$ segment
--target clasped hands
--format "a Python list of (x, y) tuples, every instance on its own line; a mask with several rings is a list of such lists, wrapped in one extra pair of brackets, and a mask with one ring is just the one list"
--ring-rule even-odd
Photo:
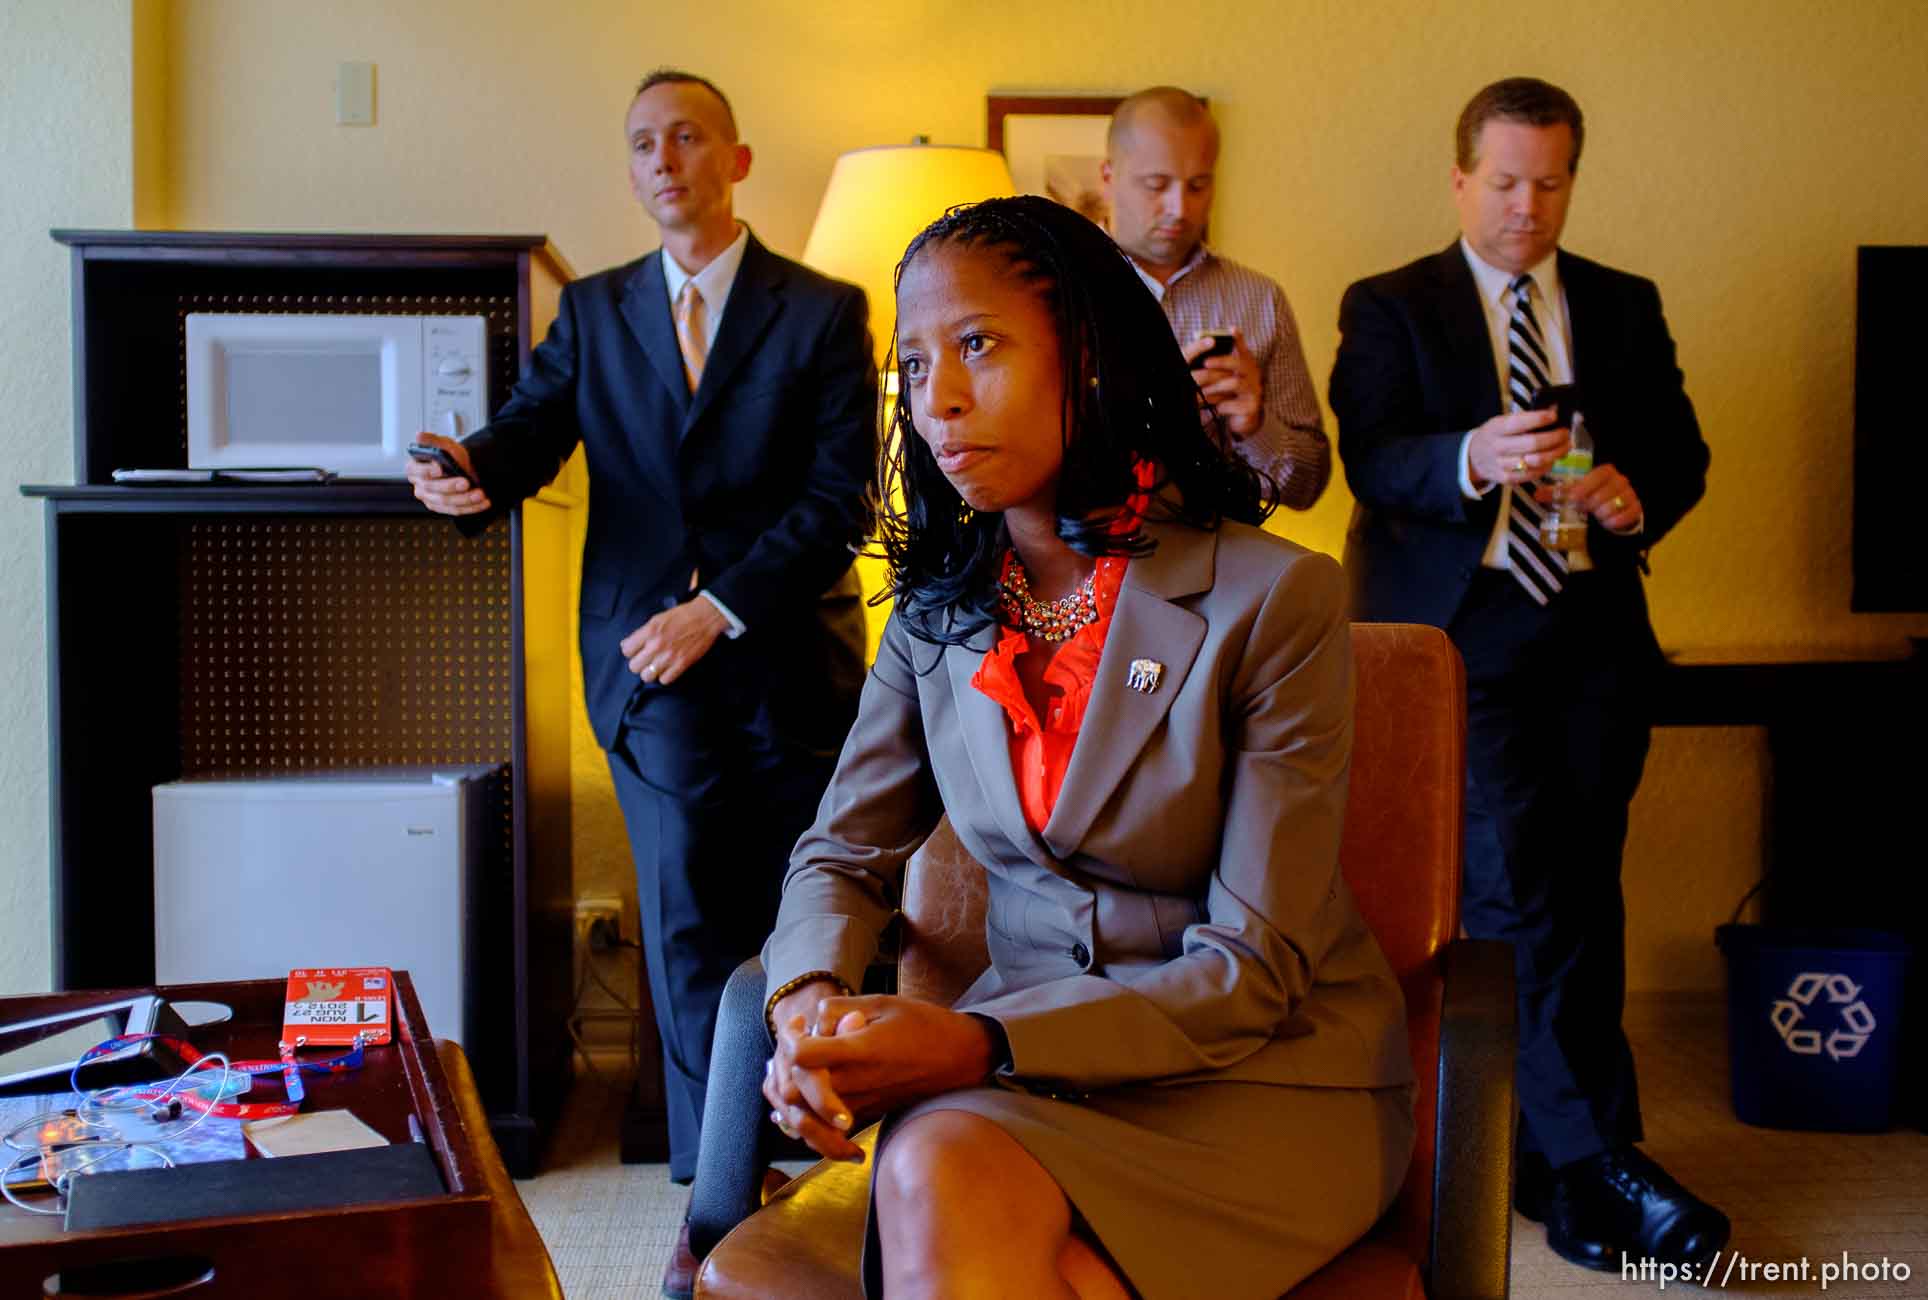
[(762, 1093), (772, 1107), (771, 1122), (827, 1158), (861, 1162), (863, 1152), (849, 1137), (861, 1121), (936, 1094), (982, 1083), (990, 1073), (994, 1050), (990, 1031), (979, 1018), (912, 998), (884, 995), (843, 997), (826, 981), (797, 990), (778, 1003), (772, 1017), (777, 1030), (776, 1051), (766, 1065)]
[[(1538, 481), (1571, 446), (1571, 433), (1566, 427), (1550, 427), (1558, 413), (1553, 409), (1510, 412), (1496, 416), (1475, 428), (1467, 445), (1470, 478), (1477, 489), (1493, 483), (1534, 484), (1534, 500), (1544, 506), (1553, 502), (1553, 488)], [(1599, 521), (1608, 531), (1625, 532), (1640, 524), (1645, 510), (1631, 482), (1612, 464), (1598, 464), (1574, 485), (1570, 494), (1581, 510)]]

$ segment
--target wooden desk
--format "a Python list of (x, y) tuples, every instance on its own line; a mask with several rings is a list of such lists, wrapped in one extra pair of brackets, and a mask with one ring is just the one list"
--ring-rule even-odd
[(1918, 699), (1928, 674), (1928, 645), (1895, 643), (1891, 646), (1843, 651), (1780, 648), (1670, 651), (1658, 684), (1656, 725), (1709, 726), (1759, 725), (1771, 728), (1821, 717), (1836, 720), (1865, 718), (1871, 710), (1889, 710), (1910, 699)]
[(1768, 745), (1764, 919), (1771, 923), (1907, 929), (1919, 934), (1927, 898), (1907, 846), (1915, 841), (1919, 761), (1911, 758), (1928, 723), (1928, 645), (1842, 653), (1814, 651), (1766, 656), (1674, 654), (1660, 678), (1655, 720), (1658, 725), (1717, 726), (1753, 725), (1765, 728)]
[[(30, 1215), (0, 1202), (0, 1295), (191, 1297), (298, 1295), (308, 1300), (419, 1296), (561, 1297), (553, 1267), (492, 1140), (472, 1073), (459, 1045), (431, 1040), (408, 975), (396, 972), (397, 1030), (394, 1043), (369, 1050), (362, 1070), (305, 1078), (309, 1110), (345, 1106), (391, 1141), (410, 1141), (409, 1117), (415, 1117), (443, 1175), (448, 1193), (436, 1198), (347, 1206), (294, 1214), (258, 1215), (68, 1234), (57, 1217)], [(234, 1020), (194, 1031), (195, 1046), (240, 1057), (273, 1057), (285, 980), (0, 998), (0, 1020), (16, 1021), (150, 991), (175, 999), (225, 1002), (234, 1008)]]

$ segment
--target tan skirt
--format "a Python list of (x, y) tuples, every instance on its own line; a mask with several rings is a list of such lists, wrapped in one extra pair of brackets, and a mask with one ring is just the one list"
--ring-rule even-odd
[[(978, 1087), (929, 1099), (887, 1119), (878, 1141), (878, 1155), (904, 1120), (936, 1110), (965, 1110), (996, 1122), (1045, 1167), (1066, 1194), (1078, 1222), (1143, 1300), (1275, 1300), (1365, 1234), (1394, 1199), (1409, 1165), (1414, 1132), (1411, 1085), (1371, 1090), (1202, 1082), (1168, 1086), (1142, 1085), (1104, 1090), (1072, 1103), (999, 1087)], [(883, 1295), (873, 1199), (862, 1269), (867, 1296)]]

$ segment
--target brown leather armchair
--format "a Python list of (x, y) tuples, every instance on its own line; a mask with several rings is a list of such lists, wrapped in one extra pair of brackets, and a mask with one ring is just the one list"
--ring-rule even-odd
[[(1290, 1293), (1292, 1297), (1504, 1297), (1507, 1293), (1514, 1116), (1514, 1001), (1512, 952), (1505, 944), (1458, 939), (1465, 693), (1460, 658), (1442, 631), (1412, 625), (1358, 624), (1352, 630), (1357, 682), (1356, 733), (1341, 862), (1359, 905), (1404, 987), (1418, 1088), (1415, 1155), (1398, 1199), (1369, 1235)], [(718, 1030), (691, 1210), (691, 1245), (703, 1259), (695, 1294), (711, 1298), (856, 1300), (870, 1167), (821, 1161), (757, 1209), (759, 1175), (774, 1135), (758, 1090), (770, 1044), (763, 1023), (762, 968), (753, 960), (731, 980)], [(912, 861), (904, 886), (899, 992), (948, 1003), (986, 964), (982, 875), (945, 823)], [(874, 1152), (874, 1125), (859, 1141)]]

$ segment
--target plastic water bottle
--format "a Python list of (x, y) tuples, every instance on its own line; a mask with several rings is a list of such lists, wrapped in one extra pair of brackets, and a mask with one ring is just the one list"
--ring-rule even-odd
[(1547, 549), (1570, 552), (1584, 548), (1587, 528), (1587, 516), (1580, 508), (1574, 494), (1575, 486), (1593, 469), (1594, 449), (1582, 415), (1576, 411), (1571, 424), (1571, 446), (1550, 468), (1547, 476), (1552, 489), (1553, 501), (1541, 518), (1541, 542)]

